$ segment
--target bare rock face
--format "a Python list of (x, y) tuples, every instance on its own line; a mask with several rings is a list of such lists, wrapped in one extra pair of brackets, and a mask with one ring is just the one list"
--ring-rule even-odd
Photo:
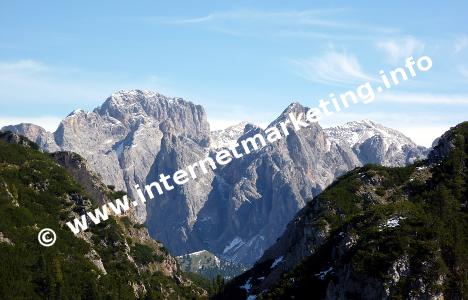
[[(132, 197), (136, 197), (134, 193), (134, 185), (146, 182), (147, 176), (161, 147), (161, 140), (165, 134), (172, 134), (182, 135), (202, 146), (208, 145), (209, 139), (209, 128), (203, 108), (178, 98), (169, 98), (153, 92), (135, 90), (116, 93), (106, 100), (103, 105), (91, 112), (76, 111), (65, 119), (54, 134), (56, 142), (62, 149), (82, 154), (90, 163), (95, 170), (103, 176), (104, 181), (114, 185), (119, 189), (127, 190)], [(144, 206), (138, 206), (138, 215), (143, 222), (146, 218), (146, 212)]]
[[(181, 255), (199, 250), (202, 245), (198, 239), (192, 232), (193, 226), (196, 221), (200, 211), (204, 206), (212, 187), (211, 186), (215, 174), (211, 172), (204, 175), (200, 175), (196, 180), (192, 180), (181, 186), (175, 185), (174, 189), (156, 197), (153, 201), (147, 202), (147, 208), (148, 212), (147, 225), (152, 236), (164, 242), (173, 253), (177, 255)], [(152, 182), (158, 180), (159, 174), (172, 174), (178, 170), (203, 159), (208, 156), (208, 149), (203, 147), (187, 137), (169, 134), (164, 136), (161, 142), (161, 148), (150, 170), (147, 178), (147, 182)]]
[[(152, 237), (163, 242), (175, 256), (202, 250), (207, 250), (224, 259), (249, 265), (256, 261), (268, 247), (272, 245), (298, 210), (305, 206), (308, 199), (320, 193), (338, 176), (355, 167), (370, 162), (388, 165), (403, 165), (422, 154), (422, 150), (400, 133), (369, 121), (324, 130), (316, 123), (295, 132), (290, 126), (290, 133), (287, 137), (239, 159), (235, 159), (229, 164), (163, 194), (148, 202), (146, 207), (138, 205), (136, 215), (140, 222), (145, 222)], [(202, 107), (178, 98), (169, 98), (154, 92), (133, 90), (114, 93), (102, 105), (91, 112), (76, 110), (64, 119), (54, 133), (50, 133), (39, 127), (31, 124), (21, 124), (4, 128), (24, 135), (33, 140), (45, 151), (72, 151), (84, 157), (92, 170), (100, 175), (105, 183), (127, 191), (131, 197), (136, 198), (134, 184), (148, 184), (158, 179), (160, 173), (169, 175), (214, 153), (234, 140), (242, 139), (263, 131), (254, 125), (243, 123), (220, 131), (210, 132), (206, 114)], [(289, 113), (303, 113), (308, 109), (294, 102), (271, 125), (277, 124), (288, 117)]]
[[(269, 144), (263, 149), (235, 160), (217, 173), (207, 203), (200, 213), (195, 227), (195, 233), (205, 248), (212, 249), (223, 258), (232, 261), (239, 261), (248, 265), (252, 265), (283, 231), (287, 223), (299, 209), (303, 207), (308, 199), (316, 195), (332, 182), (337, 176), (360, 164), (352, 152), (328, 140), (324, 132), (316, 122), (298, 132), (289, 126), (289, 135), (273, 144)], [(304, 113), (307, 109), (296, 103), (288, 107), (272, 125), (288, 117), (289, 113)], [(261, 131), (261, 128), (251, 128), (240, 140)]]

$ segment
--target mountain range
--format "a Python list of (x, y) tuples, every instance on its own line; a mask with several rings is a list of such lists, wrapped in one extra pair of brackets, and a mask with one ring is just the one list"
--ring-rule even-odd
[(446, 132), (437, 142), (427, 159), (404, 167), (387, 167), (370, 164), (353, 170), (340, 177), (296, 214), (278, 240), (263, 255), (251, 269), (231, 281), (215, 299), (465, 299), (468, 294), (468, 196), (467, 168), (468, 164), (468, 122), (464, 122)]
[[(388, 166), (403, 166), (426, 157), (428, 149), (418, 146), (399, 132), (368, 120), (325, 129), (315, 122), (308, 128), (296, 133), (293, 129), (287, 138), (241, 158), (200, 178), (148, 202), (146, 207), (140, 205), (131, 217), (132, 221), (145, 224), (152, 238), (161, 241), (175, 256), (206, 250), (225, 260), (250, 266), (254, 264), (285, 230), (288, 223), (307, 202), (320, 193), (341, 175), (357, 167), (370, 163)], [(1, 129), (23, 135), (36, 143), (44, 152), (69, 151), (80, 154), (89, 164), (91, 169), (100, 175), (105, 183), (118, 189), (128, 191), (131, 197), (136, 198), (133, 193), (135, 184), (144, 184), (154, 181), (160, 173), (172, 173), (213, 153), (234, 141), (248, 137), (264, 130), (253, 124), (245, 123), (222, 130), (211, 132), (205, 111), (201, 106), (179, 98), (172, 98), (150, 91), (131, 90), (114, 93), (100, 106), (90, 112), (76, 110), (63, 119), (56, 131), (52, 133), (32, 124), (9, 125)], [(291, 103), (271, 124), (275, 124), (286, 118), (290, 112), (305, 113), (307, 108), (298, 103)]]

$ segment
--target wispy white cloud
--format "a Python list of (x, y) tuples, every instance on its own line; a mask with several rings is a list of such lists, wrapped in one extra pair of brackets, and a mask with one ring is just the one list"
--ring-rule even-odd
[(339, 8), (335, 9), (308, 10), (298, 11), (268, 11), (246, 10), (236, 10), (212, 13), (204, 16), (187, 18), (157, 19), (166, 23), (179, 24), (187, 24), (208, 23), (217, 21), (222, 22), (228, 21), (259, 22), (290, 23), (315, 25), (325, 27), (344, 27), (343, 23), (327, 20), (325, 17), (339, 13), (344, 11), (344, 9)]
[(385, 52), (387, 56), (389, 61), (393, 63), (397, 63), (402, 61), (406, 58), (413, 55), (418, 54), (424, 51), (425, 44), (417, 39), (411, 36), (407, 36), (402, 38), (385, 40), (377, 43), (377, 47)]
[[(400, 30), (394, 28), (378, 26), (374, 24), (361, 24), (354, 21), (346, 21), (343, 12), (350, 13), (350, 10), (345, 8), (336, 8), (334, 9), (298, 10), (278, 11), (236, 10), (210, 13), (206, 15), (194, 17), (186, 17), (164, 18), (157, 17), (143, 18), (143, 21), (151, 23), (160, 23), (172, 25), (202, 26), (210, 30), (230, 35), (239, 36), (263, 36), (309, 38), (327, 39), (344, 37), (348, 36), (344, 32), (348, 33), (353, 31), (358, 33), (361, 38), (371, 33), (374, 34), (385, 34), (396, 33)], [(327, 34), (323, 30), (330, 31), (340, 30), (342, 34), (336, 35), (336, 32)]]
[(24, 59), (22, 60), (15, 61), (9, 62), (0, 62), (0, 74), (3, 74), (7, 72), (19, 72), (23, 71), (36, 72), (41, 72), (45, 71), (50, 70), (50, 67), (45, 64), (41, 62), (30, 59)]
[(357, 59), (354, 55), (343, 52), (338, 52), (333, 49), (321, 56), (313, 57), (306, 59), (301, 59), (291, 60), (294, 72), (301, 77), (307, 80), (314, 82), (332, 85), (341, 85), (361, 83), (364, 81), (373, 81), (374, 79), (363, 71)]
[(439, 94), (417, 93), (387, 93), (380, 95), (376, 101), (381, 101), (394, 103), (415, 104), (423, 104), (446, 105), (468, 105), (468, 94)]
[(466, 35), (462, 35), (458, 37), (457, 37), (454, 44), (454, 53), (457, 54), (461, 52), (468, 47), (468, 36)]
[[(3, 101), (27, 107), (31, 105), (51, 105), (64, 107), (70, 105), (70, 111), (74, 109), (78, 105), (83, 105), (89, 108), (99, 104), (104, 99), (113, 92), (117, 90), (135, 88), (156, 90), (166, 94), (170, 93), (170, 89), (164, 86), (160, 78), (150, 75), (144, 77), (127, 80), (124, 76), (121, 77), (117, 74), (109, 74), (90, 72), (72, 67), (53, 66), (36, 60), (27, 59), (12, 61), (0, 61), (0, 103)], [(7, 108), (3, 108), (2, 114), (8, 114)]]

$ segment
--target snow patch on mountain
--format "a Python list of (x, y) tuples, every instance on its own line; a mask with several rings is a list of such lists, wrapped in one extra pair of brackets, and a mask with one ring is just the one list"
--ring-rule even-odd
[(279, 256), (281, 257), (276, 258), (274, 262), (272, 264), (270, 268), (272, 269), (276, 267), (276, 266), (282, 262), (283, 262), (284, 257), (283, 256)]
[(223, 251), (223, 254), (225, 254), (230, 251), (234, 249), (234, 250), (238, 248), (244, 244), (245, 244), (241, 238), (237, 237), (231, 241), (229, 245), (227, 245)]

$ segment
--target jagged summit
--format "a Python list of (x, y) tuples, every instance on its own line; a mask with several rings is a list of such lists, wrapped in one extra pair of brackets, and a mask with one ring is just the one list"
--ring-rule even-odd
[(289, 118), (289, 113), (293, 113), (297, 115), (301, 113), (305, 114), (307, 112), (308, 108), (297, 102), (290, 103), (283, 111), (274, 121), (270, 123), (268, 127), (275, 126), (280, 122), (284, 121)]
[(76, 109), (67, 115), (67, 117), (69, 117), (83, 113), (86, 113), (86, 111), (82, 110), (84, 109), (79, 108), (77, 109)]
[(283, 111), (285, 112), (289, 112), (297, 110), (295, 109), (303, 110), (304, 108), (304, 106), (298, 102), (292, 102), (292, 103), (288, 105), (288, 107)]
[(166, 101), (173, 104), (180, 100), (181, 101), (185, 101), (181, 98), (176, 97), (174, 98), (168, 97), (164, 95), (154, 91), (146, 90), (133, 89), (131, 90), (122, 90), (112, 93), (110, 97), (107, 98), (103, 105), (104, 106), (109, 103), (119, 106), (124, 106), (129, 104), (133, 104), (138, 102), (153, 101)]
[(187, 110), (191, 111), (198, 110), (203, 110), (202, 106), (196, 105), (179, 97), (172, 98), (153, 91), (141, 90), (122, 90), (114, 93), (106, 99), (102, 105), (96, 108), (93, 112), (101, 116), (108, 116), (113, 118), (128, 125), (135, 123), (140, 123), (145, 121), (149, 118), (161, 119), (170, 117), (170, 114), (187, 113)]

